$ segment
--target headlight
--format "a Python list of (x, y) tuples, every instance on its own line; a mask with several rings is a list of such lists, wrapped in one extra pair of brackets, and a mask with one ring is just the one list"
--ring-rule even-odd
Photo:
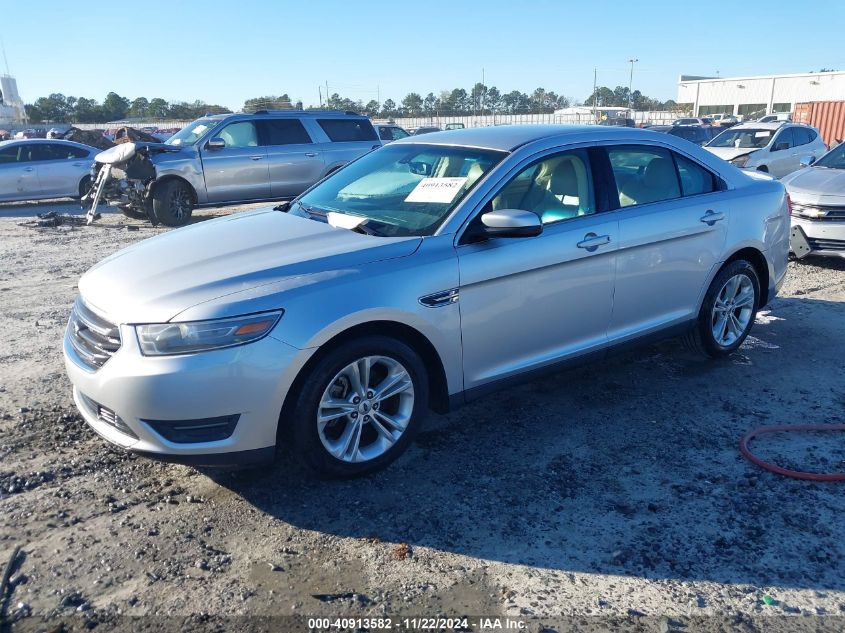
[(740, 168), (745, 167), (750, 157), (750, 153), (745, 155), (741, 156), (731, 159), (729, 162), (735, 166), (740, 167)]
[(283, 311), (279, 311), (215, 320), (179, 323), (147, 324), (134, 326), (142, 354), (150, 356), (182, 354), (236, 346), (256, 341), (268, 334), (282, 316)]

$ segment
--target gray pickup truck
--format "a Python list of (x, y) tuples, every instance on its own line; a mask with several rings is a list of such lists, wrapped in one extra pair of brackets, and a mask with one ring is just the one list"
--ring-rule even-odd
[(352, 112), (282, 110), (208, 116), (194, 121), (163, 143), (138, 142), (118, 145), (97, 155), (92, 177), (94, 185), (82, 202), (103, 202), (119, 208), (129, 217), (148, 218), (154, 222), (176, 227), (187, 223), (194, 208), (252, 201), (291, 199), (328, 174), (364, 154), (380, 147), (382, 143), (369, 118)]

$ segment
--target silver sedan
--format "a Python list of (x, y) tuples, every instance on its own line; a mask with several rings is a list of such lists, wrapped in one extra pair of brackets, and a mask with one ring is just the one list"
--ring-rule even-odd
[(796, 256), (800, 258), (810, 254), (816, 255), (845, 257), (845, 144), (840, 144), (816, 161), (787, 176), (782, 180), (791, 197), (792, 217), (792, 249)]
[(20, 139), (0, 142), (0, 201), (16, 201), (68, 197), (80, 197), (86, 193), (91, 181), (90, 174), (94, 162), (93, 157), (101, 150), (78, 143), (55, 139)]
[(409, 445), (428, 407), (441, 412), (535, 374), (601, 357), (632, 343), (679, 335), (712, 358), (730, 354), (741, 345), (753, 325), (755, 312), (775, 296), (789, 262), (789, 216), (784, 186), (767, 176), (747, 174), (698, 147), (674, 136), (627, 128), (523, 125), (440, 132), (398, 140), (349, 164), (282, 207), (211, 220), (137, 244), (101, 262), (83, 276), (64, 342), (65, 364), (82, 417), (104, 438), (127, 449), (163, 459), (222, 465), (273, 458), (277, 443), (292, 443), (295, 453), (322, 476), (354, 476), (386, 466)]

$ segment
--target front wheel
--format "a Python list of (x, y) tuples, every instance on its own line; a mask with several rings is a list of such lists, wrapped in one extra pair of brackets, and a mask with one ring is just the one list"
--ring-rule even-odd
[(399, 456), (410, 444), (427, 407), (428, 383), (425, 367), (418, 354), (403, 342), (387, 337), (370, 336), (344, 344), (331, 351), (318, 361), (306, 378), (289, 420), (296, 452), (318, 476), (344, 478), (362, 475), (384, 468)]
[(738, 349), (750, 332), (756, 313), (760, 306), (760, 285), (758, 276), (752, 264), (744, 260), (737, 260), (727, 265), (716, 275), (707, 292), (694, 329), (687, 337), (688, 343), (695, 349), (713, 358), (723, 357)]
[(187, 224), (190, 219), (194, 206), (193, 193), (189, 185), (182, 181), (173, 179), (166, 181), (157, 185), (154, 190), (152, 203), (155, 216), (162, 224), (172, 227), (177, 227)]

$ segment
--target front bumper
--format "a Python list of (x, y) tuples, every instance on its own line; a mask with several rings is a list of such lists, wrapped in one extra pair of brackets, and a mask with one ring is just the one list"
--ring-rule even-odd
[[(82, 416), (92, 429), (108, 441), (129, 450), (164, 460), (199, 465), (232, 465), (272, 459), (276, 444), (276, 434), (281, 408), (290, 386), (313, 350), (299, 350), (270, 336), (250, 344), (213, 351), (175, 356), (147, 357), (141, 354), (133, 327), (121, 325), (122, 346), (100, 369), (93, 371), (83, 363), (69, 342), (69, 332), (65, 332), (64, 347), (65, 368), (73, 386), (74, 400)], [(154, 429), (148, 421), (178, 423), (217, 419), (221, 416), (238, 416), (233, 432), (224, 439), (196, 442), (170, 441)]]
[(812, 254), (813, 255), (845, 257), (845, 222), (826, 220), (815, 220), (791, 216), (791, 229), (790, 250), (799, 258)]

